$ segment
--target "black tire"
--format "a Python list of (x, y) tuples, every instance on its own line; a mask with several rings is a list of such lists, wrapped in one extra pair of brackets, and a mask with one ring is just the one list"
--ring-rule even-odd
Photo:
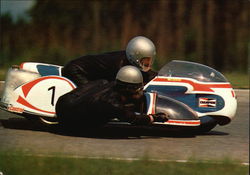
[(213, 117), (209, 116), (205, 116), (200, 118), (201, 122), (201, 124), (199, 128), (198, 127), (198, 132), (201, 133), (206, 133), (212, 130), (218, 123), (218, 121)]
[(206, 133), (212, 130), (217, 124), (217, 122), (213, 122), (215, 123), (210, 123), (206, 125), (201, 125), (198, 130), (198, 132), (202, 134), (202, 133)]

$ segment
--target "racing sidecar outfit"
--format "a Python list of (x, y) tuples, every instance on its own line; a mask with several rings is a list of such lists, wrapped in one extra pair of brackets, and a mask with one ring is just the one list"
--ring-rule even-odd
[[(73, 60), (66, 64), (62, 70), (62, 75), (68, 78), (74, 82), (77, 86), (80, 86), (87, 83), (87, 82), (96, 80), (100, 79), (104, 79), (110, 81), (114, 81), (117, 73), (121, 67), (128, 65), (132, 65), (131, 64), (126, 57), (126, 52), (124, 51), (117, 51), (115, 52), (111, 52), (98, 55), (89, 55), (83, 56)], [(143, 76), (144, 83), (147, 83), (157, 75), (157, 73), (151, 70), (147, 71), (149, 72), (145, 72), (141, 71), (141, 72)]]
[[(139, 125), (146, 125), (151, 123), (151, 117), (143, 113), (146, 108), (145, 97), (141, 98), (141, 99), (134, 103), (130, 103), (122, 104), (120, 94), (116, 92), (115, 87), (115, 83), (104, 80), (95, 80), (97, 81), (92, 81), (83, 86), (81, 86), (66, 94), (60, 97), (56, 105), (56, 112), (58, 117), (59, 123), (65, 126), (78, 126), (90, 127), (101, 126), (105, 124), (112, 119), (117, 118), (121, 121), (125, 121)], [(136, 110), (140, 113), (135, 113)]]

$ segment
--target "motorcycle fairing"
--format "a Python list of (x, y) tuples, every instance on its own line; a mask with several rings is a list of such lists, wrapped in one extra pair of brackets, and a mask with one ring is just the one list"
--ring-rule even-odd
[[(150, 92), (153, 91), (157, 91), (157, 92), (165, 95), (171, 98), (173, 98), (186, 104), (196, 111), (201, 113), (212, 112), (218, 111), (224, 108), (225, 104), (225, 102), (221, 96), (213, 94), (186, 94), (187, 89), (188, 91), (187, 87), (183, 86), (173, 86), (155, 85), (149, 85), (146, 89), (146, 91)], [(207, 103), (207, 105), (202, 105), (202, 101), (203, 103)], [(215, 101), (214, 105), (211, 105), (213, 101)], [(202, 100), (203, 98), (203, 102)]]
[[(158, 92), (180, 101), (190, 106), (194, 110), (196, 111), (199, 117), (209, 115), (219, 116), (223, 116), (227, 117), (231, 119), (235, 116), (237, 105), (236, 97), (234, 92), (229, 82), (201, 82), (195, 79), (178, 77), (167, 77), (157, 76), (150, 82), (145, 86), (145, 90), (149, 92)], [(216, 102), (216, 106), (203, 106), (199, 104), (202, 99), (207, 99), (207, 104), (210, 100)]]
[[(156, 85), (169, 86), (173, 86), (173, 87), (170, 87), (168, 89), (168, 90), (173, 91), (175, 86), (176, 89), (178, 85), (178, 89), (179, 91), (181, 87), (182, 93), (185, 89), (186, 91), (183, 93), (189, 93), (187, 94), (194, 93), (192, 94), (199, 93), (204, 93), (204, 92), (212, 94), (214, 93), (216, 88), (220, 88), (219, 89), (223, 88), (228, 89), (232, 89), (230, 83), (226, 82), (201, 82), (197, 80), (190, 78), (172, 77), (167, 77), (157, 76), (144, 88), (147, 89), (149, 85)], [(168, 87), (165, 87), (163, 88), (167, 88)]]
[(56, 102), (60, 96), (72, 90), (76, 87), (71, 81), (63, 77), (57, 76), (44, 76), (31, 81), (20, 86), (15, 89), (13, 95), (9, 98), (4, 100), (8, 101), (7, 110), (12, 112), (21, 113), (25, 112), (40, 116), (55, 117), (56, 115), (55, 110), (55, 106)]
[(166, 125), (183, 126), (198, 126), (200, 125), (200, 121), (198, 117), (194, 111), (186, 105), (183, 103), (177, 101), (168, 97), (162, 96), (156, 93), (145, 93), (146, 98), (147, 102), (147, 114), (165, 113), (169, 118), (168, 122), (163, 123), (159, 122), (155, 122), (152, 124), (162, 124)]
[(42, 76), (46, 76), (51, 75), (61, 76), (61, 72), (62, 66), (55, 65), (51, 64), (40, 63), (32, 62), (25, 62), (20, 65), (20, 67), (21, 69), (30, 71), (38, 73)]

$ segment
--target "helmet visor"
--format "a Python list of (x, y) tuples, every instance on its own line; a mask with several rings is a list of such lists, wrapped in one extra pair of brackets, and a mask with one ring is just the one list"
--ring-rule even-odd
[(147, 72), (150, 70), (153, 63), (153, 59), (150, 57), (147, 57), (140, 59), (139, 64), (141, 68), (142, 71)]
[(137, 94), (143, 91), (143, 87), (142, 83), (135, 84), (122, 82), (118, 80), (116, 80), (116, 87), (119, 93), (123, 94), (124, 96), (125, 94), (130, 96), (131, 95)]

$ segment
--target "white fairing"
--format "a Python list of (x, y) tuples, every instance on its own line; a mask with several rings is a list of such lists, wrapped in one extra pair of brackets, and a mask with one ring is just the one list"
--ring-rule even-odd
[(48, 67), (52, 67), (58, 69), (58, 73), (57, 75), (61, 76), (61, 68), (62, 70), (63, 66), (56, 65), (43, 63), (31, 62), (25, 62), (21, 64), (20, 67), (21, 69), (37, 73), (39, 73), (38, 66)]
[(55, 111), (55, 105), (59, 97), (64, 94), (72, 90), (76, 87), (71, 81), (63, 77), (57, 76), (48, 76), (40, 77), (40, 75), (36, 73), (31, 72), (17, 69), (11, 69), (8, 74), (2, 100), (1, 102), (7, 105), (7, 110), (14, 112), (21, 113), (26, 112), (35, 114), (41, 116), (54, 117), (56, 116)]
[(18, 87), (32, 80), (34, 80), (40, 77), (40, 76), (38, 73), (22, 70), (14, 68), (13, 70), (11, 67), (8, 71), (3, 92), (3, 95), (1, 99), (1, 102), (8, 104), (10, 104), (17, 99), (18, 94), (17, 94), (13, 91)]
[(220, 110), (215, 112), (199, 113), (197, 112), (199, 117), (206, 116), (204, 115), (219, 116), (225, 116), (231, 119), (231, 120), (235, 117), (237, 106), (237, 101), (235, 93), (233, 89), (231, 88), (213, 88), (214, 92), (214, 94), (219, 94), (223, 99), (225, 103), (225, 107)]
[[(222, 116), (227, 117), (231, 120), (235, 117), (237, 106), (237, 102), (236, 95), (233, 89), (230, 84), (230, 83), (227, 82), (223, 83), (208, 83), (200, 82), (196, 80), (188, 78), (172, 77), (168, 77), (158, 76), (146, 85), (145, 88), (147, 91), (150, 86), (153, 87), (165, 87), (169, 89), (170, 91), (175, 88), (178, 87), (183, 87), (187, 88), (183, 95), (181, 92), (179, 95), (174, 96), (173, 97), (173, 98), (181, 96), (183, 99), (187, 96), (192, 94), (197, 95), (213, 95), (218, 96), (223, 99), (224, 105), (220, 110), (218, 110), (210, 112), (204, 112), (200, 112), (197, 110), (195, 110), (197, 114), (199, 117), (208, 116)], [(199, 98), (196, 98), (191, 101), (186, 101), (186, 104), (190, 106), (198, 108), (199, 104)], [(209, 107), (199, 107), (205, 109), (209, 109)], [(173, 94), (176, 93), (178, 91), (173, 91)], [(151, 87), (151, 91), (153, 90), (154, 92), (154, 88), (152, 89)], [(191, 105), (195, 103), (197, 104), (195, 105)], [(194, 101), (196, 100), (197, 102)]]
[(208, 116), (212, 116), (218, 120), (220, 124), (226, 124), (230, 122), (235, 116), (237, 107), (237, 102), (236, 95), (231, 85), (225, 77), (221, 73), (214, 69), (210, 67), (201, 64), (190, 62), (184, 61), (174, 60), (163, 67), (159, 72), (157, 77), (156, 77), (147, 84), (144, 89), (149, 92), (156, 92), (165, 94), (165, 95), (180, 101), (186, 104), (190, 107), (196, 112), (199, 117)]

